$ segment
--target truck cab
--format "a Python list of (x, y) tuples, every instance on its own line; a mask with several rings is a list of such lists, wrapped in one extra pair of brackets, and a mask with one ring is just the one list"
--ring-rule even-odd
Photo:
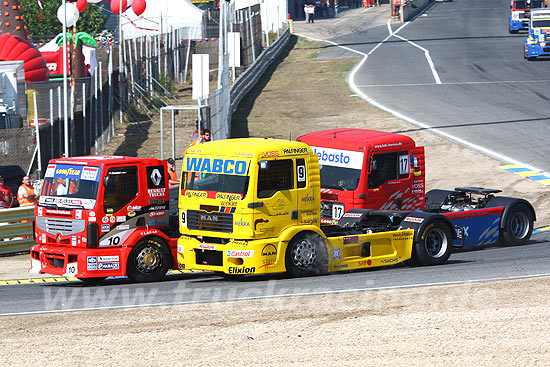
[(542, 8), (546, 7), (545, 0), (511, 0), (511, 14), (509, 20), (509, 33), (511, 34), (518, 33), (519, 30), (529, 30), (529, 23), (532, 9)]
[(397, 210), (411, 210), (422, 209), (425, 191), (425, 169), (424, 148), (416, 146), (414, 140), (404, 135), (374, 130), (358, 129), (336, 129), (316, 132), (301, 136), (296, 140), (308, 143), (319, 159), (321, 178), (321, 221), (325, 224), (336, 224), (345, 212), (355, 208), (364, 209)]
[(550, 9), (536, 9), (531, 12), (531, 18), (529, 24), (529, 36), (524, 41), (524, 58), (531, 61), (540, 56), (550, 56)]
[(39, 201), (35, 208), (34, 236), (38, 244), (31, 249), (31, 272), (69, 276), (92, 282), (102, 280), (110, 276), (128, 276), (135, 281), (148, 281), (161, 279), (168, 269), (174, 267), (176, 240), (179, 234), (169, 226), (169, 192), (166, 163), (160, 160), (117, 156), (86, 156), (50, 160), (46, 170)]

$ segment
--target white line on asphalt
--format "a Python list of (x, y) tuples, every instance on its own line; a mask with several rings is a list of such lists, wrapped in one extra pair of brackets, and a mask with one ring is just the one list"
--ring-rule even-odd
[[(531, 84), (536, 83), (546, 83), (550, 82), (550, 80), (530, 80), (532, 81), (524, 80), (519, 81), (517, 80), (511, 80), (507, 81), (483, 81), (461, 82), (445, 82), (440, 85), (461, 85), (484, 84), (500, 84), (527, 83)], [(382, 84), (374, 85), (376, 84), (362, 85), (357, 86), (361, 88), (378, 87), (396, 87), (419, 86), (434, 86), (439, 84), (433, 83), (410, 83), (406, 84)]]
[[(524, 275), (504, 277), (499, 277), (483, 279), (470, 279), (454, 281), (437, 282), (414, 284), (410, 284), (394, 286), (372, 287), (358, 288), (343, 290), (307, 292), (302, 292), (279, 294), (274, 294), (262, 296), (240, 297), (228, 300), (214, 302), (229, 302), (292, 297), (301, 296), (310, 296), (321, 295), (340, 294), (373, 291), (401, 289), (424, 287), (455, 285), (501, 281), (520, 279), (545, 277), (550, 276), (550, 273), (540, 273), (538, 274)], [(186, 301), (170, 303), (168, 302), (144, 304), (142, 305), (125, 305), (100, 307), (80, 308), (64, 309), (41, 311), (22, 312), (14, 313), (0, 313), (0, 316), (8, 316), (57, 313), (66, 312), (76, 312), (102, 310), (123, 309), (141, 308), (146, 307), (173, 306), (189, 304), (208, 303), (207, 301), (201, 300), (196, 300), (192, 301)]]
[(436, 84), (441, 84), (441, 81), (434, 64), (429, 52), (427, 49), (403, 37), (396, 34), (394, 36), (400, 39), (405, 41), (413, 46), (418, 48), (423, 51), (431, 70)]

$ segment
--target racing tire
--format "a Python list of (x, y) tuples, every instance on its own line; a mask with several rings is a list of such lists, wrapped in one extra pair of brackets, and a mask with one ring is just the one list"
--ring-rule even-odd
[(411, 260), (406, 263), (415, 266), (427, 266), (444, 264), (448, 259), (451, 254), (453, 246), (453, 236), (449, 226), (442, 221), (436, 220), (424, 227), (421, 234), (414, 244), (413, 247)]
[(127, 261), (127, 276), (135, 282), (151, 282), (161, 280), (172, 266), (173, 262), (171, 251), (167, 244), (159, 238), (151, 237), (142, 240), (132, 249)]
[(518, 203), (508, 210), (504, 219), (504, 224), (500, 231), (500, 235), (501, 243), (505, 245), (513, 246), (526, 244), (529, 240), (532, 234), (534, 226), (534, 219), (531, 211), (527, 205), (522, 203)]
[(99, 285), (108, 277), (92, 277), (88, 278), (76, 278), (83, 282), (90, 285)]
[(319, 235), (311, 233), (302, 233), (293, 238), (290, 242), (286, 250), (285, 263), (287, 272), (290, 276), (297, 277), (323, 275), (328, 273), (328, 254), (326, 246), (323, 240)]

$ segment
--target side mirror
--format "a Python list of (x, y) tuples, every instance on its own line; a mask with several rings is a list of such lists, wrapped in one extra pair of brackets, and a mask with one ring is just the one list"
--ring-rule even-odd
[(104, 186), (107, 187), (109, 183), (110, 179), (110, 176), (106, 176), (103, 181)]

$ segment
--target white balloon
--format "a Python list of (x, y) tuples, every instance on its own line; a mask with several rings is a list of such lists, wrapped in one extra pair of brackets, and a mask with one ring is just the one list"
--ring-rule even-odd
[(63, 19), (65, 15), (64, 13), (66, 10), (66, 25), (67, 27), (71, 27), (76, 24), (79, 18), (79, 13), (78, 8), (77, 8), (75, 3), (66, 3), (65, 10), (62, 5), (58, 8), (57, 15), (59, 21), (63, 24)]
[(103, 0), (87, 0), (88, 3), (93, 3), (93, 4), (101, 2)]
[(133, 2), (133, 0), (127, 0), (127, 6), (131, 6)]

